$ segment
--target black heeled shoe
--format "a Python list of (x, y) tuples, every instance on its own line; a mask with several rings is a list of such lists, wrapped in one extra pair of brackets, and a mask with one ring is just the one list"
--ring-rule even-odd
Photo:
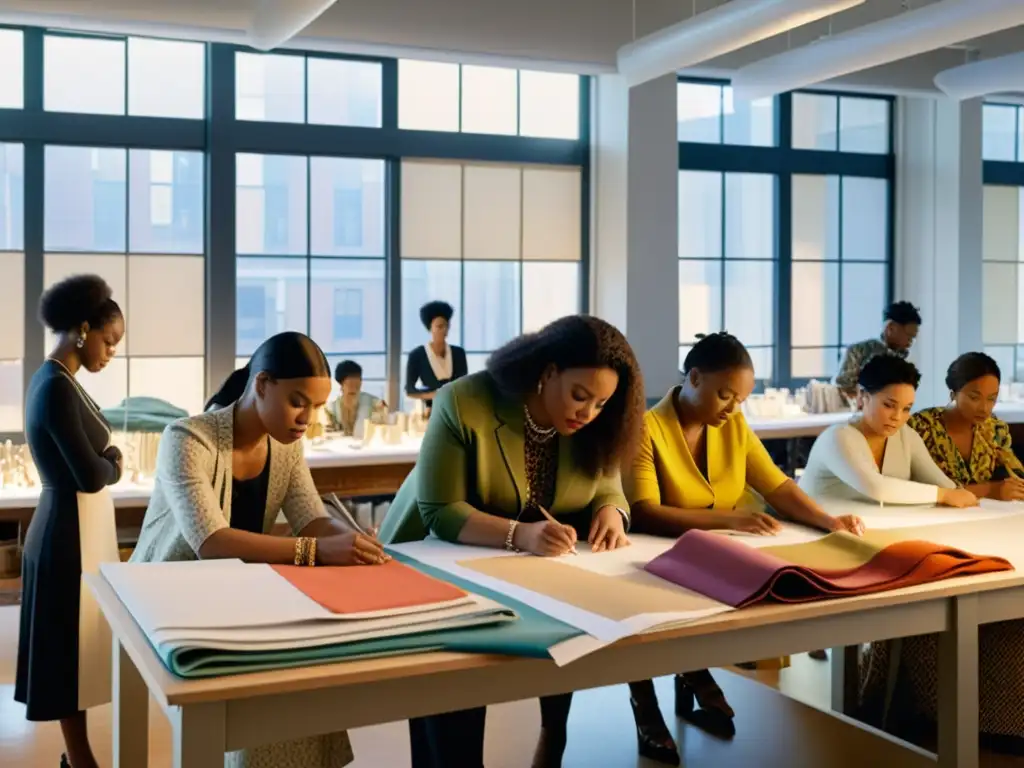
[(678, 766), (680, 762), (680, 757), (677, 746), (656, 706), (652, 711), (650, 707), (643, 707), (631, 696), (630, 701), (636, 726), (638, 750), (639, 756), (667, 765)]
[(71, 765), (68, 759), (66, 754), (62, 754), (60, 764), (60, 768), (71, 768)]
[(677, 717), (715, 737), (725, 740), (732, 739), (736, 733), (734, 716), (728, 706), (723, 693), (708, 673), (710, 680), (706, 685), (696, 686), (686, 679), (686, 675), (678, 675), (674, 678), (675, 694), (675, 709)]

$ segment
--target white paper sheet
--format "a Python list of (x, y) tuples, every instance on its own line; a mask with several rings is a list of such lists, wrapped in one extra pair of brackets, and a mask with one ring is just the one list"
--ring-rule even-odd
[[(556, 599), (461, 566), (459, 561), (502, 555), (498, 550), (458, 545), (429, 539), (425, 541), (392, 546), (394, 550), (451, 574), (523, 603), (592, 636), (604, 644), (663, 625), (676, 625), (734, 609), (721, 603), (707, 609), (632, 617), (622, 622), (601, 616)], [(565, 555), (560, 562), (614, 577), (634, 572), (638, 555), (642, 558), (659, 548), (661, 553), (672, 544), (672, 540), (644, 537), (637, 550), (627, 552), (631, 547), (604, 553), (590, 553), (585, 542), (581, 542), (578, 556)], [(558, 652), (560, 658), (578, 658), (586, 643), (564, 645)]]

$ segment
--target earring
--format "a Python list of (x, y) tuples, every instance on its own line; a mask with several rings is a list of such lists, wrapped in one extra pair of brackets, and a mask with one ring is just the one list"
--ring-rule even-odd
[(539, 381), (537, 385), (537, 394), (540, 395), (542, 394), (543, 385), (543, 381)]
[(76, 342), (76, 347), (79, 349), (83, 348), (85, 344), (85, 334), (81, 334), (78, 338)]

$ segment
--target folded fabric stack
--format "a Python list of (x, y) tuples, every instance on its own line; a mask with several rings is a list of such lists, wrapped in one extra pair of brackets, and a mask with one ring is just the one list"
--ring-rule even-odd
[(671, 549), (648, 563), (645, 570), (666, 580), (737, 608), (764, 602), (802, 602), (865, 594), (924, 584), (960, 576), (1013, 570), (1013, 566), (1004, 558), (974, 555), (955, 548), (918, 540), (893, 541), (893, 532), (870, 532), (859, 538), (844, 532), (833, 533), (813, 542), (781, 547), (752, 548), (727, 536), (696, 530), (685, 533)]
[(101, 573), (139, 625), (169, 670), (180, 677), (192, 678), (307, 665), (320, 662), (448, 647), (449, 634), (457, 642), (461, 630), (492, 627), (517, 622), (515, 610), (396, 561), (384, 565), (340, 568), (304, 568), (243, 563), (240, 559), (181, 563), (117, 563), (101, 565)]

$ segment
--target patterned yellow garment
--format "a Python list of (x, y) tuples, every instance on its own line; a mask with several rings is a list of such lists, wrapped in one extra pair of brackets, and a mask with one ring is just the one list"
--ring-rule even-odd
[(961, 486), (988, 482), (1006, 477), (1009, 470), (1024, 472), (1024, 467), (1012, 452), (1010, 430), (1006, 423), (994, 417), (989, 418), (975, 429), (969, 461), (963, 457), (946, 429), (943, 419), (944, 408), (929, 408), (913, 415), (907, 423), (920, 434), (934, 461), (946, 475)]

